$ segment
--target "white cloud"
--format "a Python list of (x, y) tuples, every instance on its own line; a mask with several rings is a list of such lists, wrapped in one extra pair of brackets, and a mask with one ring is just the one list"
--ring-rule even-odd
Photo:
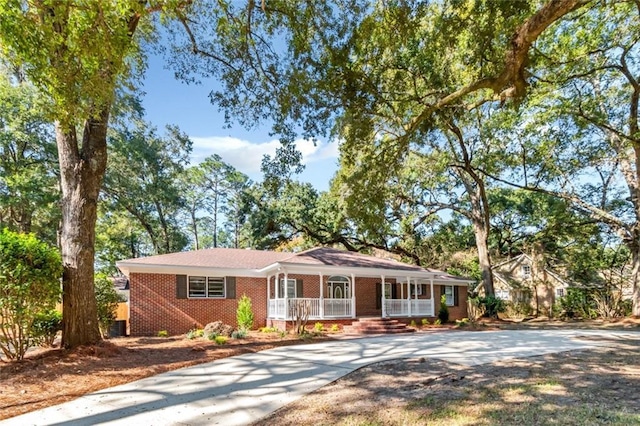
[[(199, 163), (209, 156), (215, 154), (220, 155), (224, 161), (230, 164), (243, 173), (252, 174), (259, 173), (263, 156), (267, 154), (273, 156), (280, 145), (280, 141), (274, 140), (254, 143), (249, 141), (231, 137), (223, 137), (214, 136), (210, 137), (191, 137), (193, 144), (192, 163)], [(301, 139), (296, 141), (297, 148), (303, 155), (303, 164), (309, 164), (315, 162), (338, 157), (339, 143), (318, 142), (314, 145), (311, 141)]]

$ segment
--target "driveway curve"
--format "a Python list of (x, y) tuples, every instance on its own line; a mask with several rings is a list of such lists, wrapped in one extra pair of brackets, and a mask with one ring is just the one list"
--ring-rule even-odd
[[(424, 357), (438, 359), (471, 366), (513, 358), (521, 358), (599, 346), (598, 336), (640, 339), (639, 332), (592, 330), (507, 330), (509, 331), (420, 333), (340, 340), (304, 345), (283, 347), (219, 360), (165, 373), (86, 395), (72, 401), (5, 420), (0, 425), (129, 425), (133, 424), (156, 425), (244, 425), (257, 420), (285, 405), (365, 365), (390, 359)], [(589, 336), (589, 340), (580, 340), (581, 336)]]

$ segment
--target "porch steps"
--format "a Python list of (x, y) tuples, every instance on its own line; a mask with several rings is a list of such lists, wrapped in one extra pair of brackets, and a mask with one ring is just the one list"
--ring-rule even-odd
[(415, 329), (407, 327), (407, 325), (394, 319), (375, 317), (373, 318), (361, 318), (357, 321), (355, 321), (350, 325), (346, 325), (342, 328), (345, 333), (356, 334), (392, 334), (414, 332)]

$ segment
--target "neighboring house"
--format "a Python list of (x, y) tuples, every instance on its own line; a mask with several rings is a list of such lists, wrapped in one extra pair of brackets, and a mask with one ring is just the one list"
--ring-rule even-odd
[(282, 328), (292, 319), (291, 306), (304, 301), (310, 309), (309, 320), (347, 324), (359, 317), (391, 317), (408, 321), (412, 319), (432, 318), (437, 315), (441, 295), (445, 295), (451, 320), (467, 317), (467, 287), (473, 281), (449, 275), (443, 272), (361, 254), (329, 248), (316, 248), (299, 253), (294, 253), (218, 248), (161, 255), (120, 261), (116, 265), (130, 280), (130, 329), (132, 335), (153, 335), (163, 329), (172, 334), (181, 334), (194, 327), (200, 327), (217, 320), (236, 325), (237, 298), (245, 294), (251, 298), (255, 317), (254, 326), (274, 326)]

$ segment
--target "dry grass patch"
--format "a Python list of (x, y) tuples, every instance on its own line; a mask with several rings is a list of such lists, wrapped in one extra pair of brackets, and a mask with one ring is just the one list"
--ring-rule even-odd
[(611, 339), (606, 346), (588, 351), (576, 351), (502, 362), (474, 367), (467, 367), (438, 360), (422, 359), (398, 360), (367, 366), (289, 405), (256, 423), (258, 425), (315, 425), (319, 424), (352, 426), (377, 425), (439, 425), (443, 426), (468, 425), (516, 425), (520, 426), (549, 425), (640, 425), (640, 334), (637, 339)]

